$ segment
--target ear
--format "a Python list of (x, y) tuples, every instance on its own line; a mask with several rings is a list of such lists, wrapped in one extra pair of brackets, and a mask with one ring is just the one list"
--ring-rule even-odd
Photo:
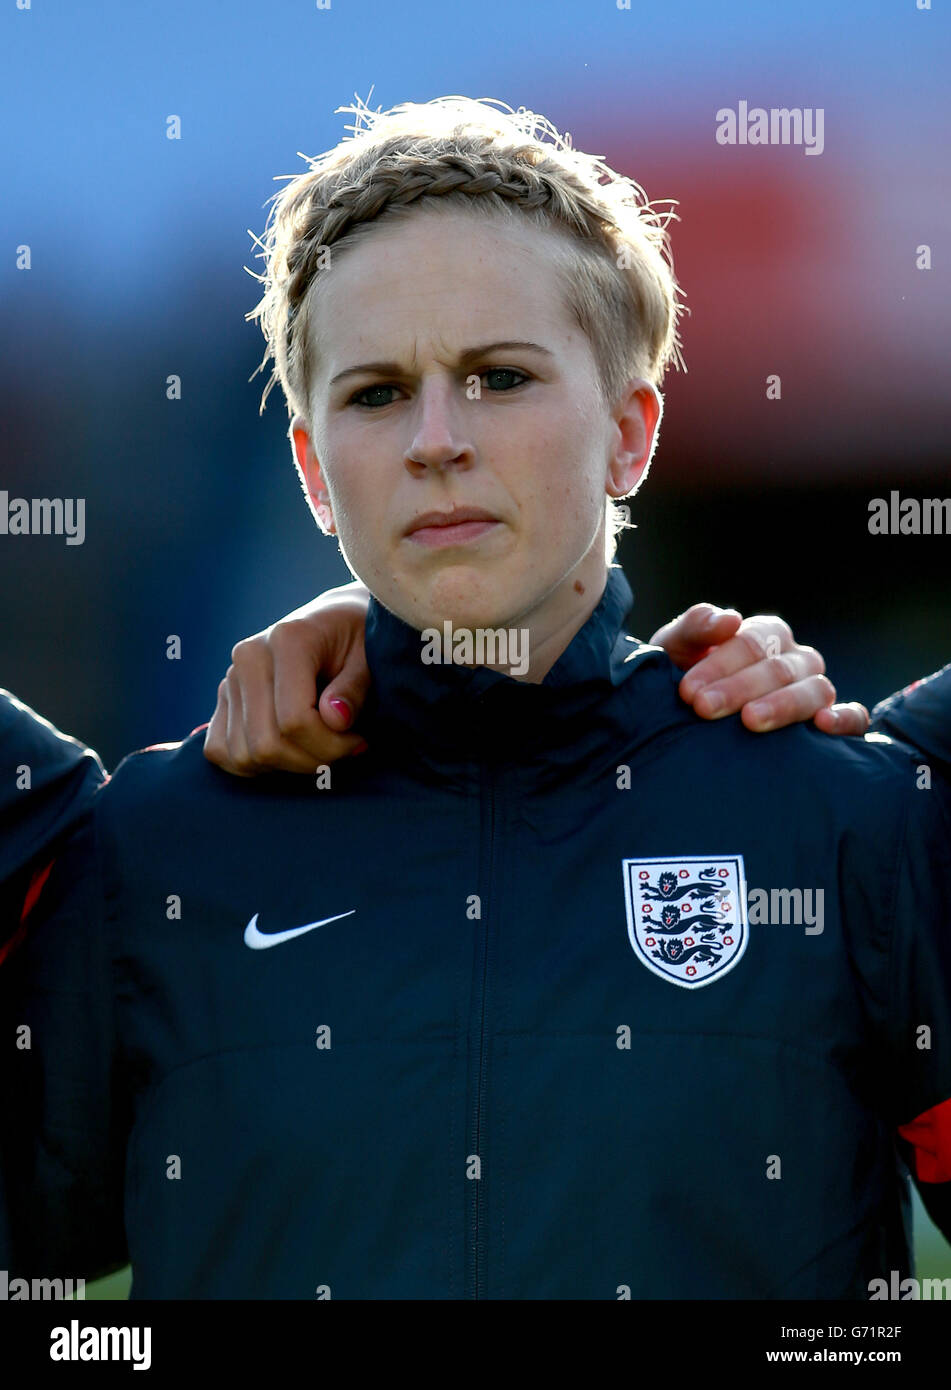
[(324, 534), (336, 534), (335, 520), (326, 484), (313, 448), (309, 424), (304, 416), (295, 413), (289, 428), (294, 459), (311, 511)]
[(655, 387), (645, 379), (633, 378), (625, 396), (611, 415), (619, 432), (607, 464), (606, 491), (613, 498), (625, 497), (636, 491), (645, 478), (656, 443), (663, 409), (663, 401)]

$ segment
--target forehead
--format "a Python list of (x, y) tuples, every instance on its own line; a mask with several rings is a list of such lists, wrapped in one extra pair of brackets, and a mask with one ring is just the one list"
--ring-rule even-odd
[(359, 242), (345, 249), (321, 277), (309, 311), (310, 342), (315, 350), (315, 381), (325, 381), (338, 370), (364, 358), (411, 354), (425, 347), (452, 350), (478, 341), (533, 339), (555, 352), (570, 352), (576, 329), (565, 302), (565, 273), (558, 236), (527, 223), (521, 226), (455, 209), (439, 213), (426, 210), (368, 228)]

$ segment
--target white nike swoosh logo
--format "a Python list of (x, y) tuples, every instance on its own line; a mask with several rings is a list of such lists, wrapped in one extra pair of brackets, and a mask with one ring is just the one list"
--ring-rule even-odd
[(356, 910), (352, 910), (308, 924), (274, 933), (264, 934), (259, 931), (257, 924), (259, 914), (255, 914), (245, 928), (244, 941), (247, 946), (253, 949), (264, 949), (304, 934), (329, 923), (354, 914)]

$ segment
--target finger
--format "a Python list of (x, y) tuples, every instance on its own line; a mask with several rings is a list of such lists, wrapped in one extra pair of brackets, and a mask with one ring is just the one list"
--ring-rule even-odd
[(822, 731), (831, 734), (842, 734), (850, 736), (861, 736), (867, 731), (870, 721), (869, 710), (858, 701), (832, 705), (818, 711), (814, 717), (813, 723)]
[(664, 647), (674, 664), (684, 669), (692, 665), (702, 657), (711, 646), (718, 645), (732, 636), (742, 621), (741, 615), (735, 610), (722, 610), (713, 605), (704, 603), (695, 605), (677, 618), (666, 624), (651, 637), (651, 644)]
[(247, 699), (248, 684), (246, 676), (244, 683), (233, 668), (227, 677), (229, 717), (228, 730), (229, 764), (225, 769), (238, 775), (251, 777), (277, 770), (309, 775), (316, 769), (313, 758), (281, 739), (275, 728), (262, 714), (261, 698), (270, 698), (270, 688), (265, 692), (257, 691), (252, 708)]
[(249, 753), (244, 731), (244, 719), (240, 690), (233, 664), (228, 670), (225, 679), (227, 690), (227, 726), (226, 737), (228, 762), (223, 765), (227, 771), (240, 776), (254, 776), (257, 772)]
[[(812, 648), (799, 648), (744, 667), (731, 676), (725, 676), (698, 691), (691, 702), (696, 713), (705, 718), (718, 718), (734, 713), (750, 702), (757, 700), (807, 677), (824, 674), (824, 663), (819, 652)], [(826, 703), (830, 703), (835, 695), (830, 695)]]
[(234, 757), (242, 756), (242, 739), (248, 760), (238, 764), (248, 766), (253, 773), (280, 771), (311, 775), (318, 767), (334, 762), (353, 750), (351, 745), (359, 742), (357, 735), (345, 741), (325, 728), (314, 710), (309, 711), (317, 725), (310, 739), (304, 744), (283, 734), (278, 725), (274, 704), (275, 686), (266, 662), (262, 660), (246, 668), (243, 679), (236, 676), (242, 711), (241, 722), (235, 721)]
[(329, 629), (326, 617), (317, 622), (312, 611), (298, 619), (286, 618), (272, 628), (236, 643), (226, 683), (227, 715), (227, 754), (222, 753), (220, 765), (246, 776), (273, 770), (307, 773), (367, 747), (361, 735), (351, 733), (344, 736), (327, 726), (315, 708), (318, 672), (323, 668), (334, 674), (344, 671), (355, 702), (362, 703), (361, 673), (366, 670), (362, 631), (366, 607), (357, 603), (352, 614), (338, 616)]
[[(273, 692), (276, 727), (283, 749), (291, 748), (310, 761), (310, 768), (335, 762), (365, 749), (366, 743), (361, 734), (343, 732), (356, 716), (356, 707), (363, 705), (364, 693), (359, 672), (364, 663), (362, 639), (350, 665), (352, 638), (345, 639), (351, 646), (345, 656), (336, 648), (334, 635), (310, 630), (305, 646), (294, 634), (284, 633), (275, 658)], [(344, 667), (331, 685), (339, 684), (345, 695), (328, 685), (317, 708), (317, 679), (322, 669), (336, 670), (342, 661)], [(330, 700), (346, 697), (350, 708), (349, 718), (331, 705)]]
[(227, 679), (223, 678), (219, 684), (215, 710), (207, 728), (203, 745), (204, 756), (211, 762), (225, 770), (237, 773), (237, 769), (233, 766), (228, 741), (229, 708)]
[[(365, 702), (371, 681), (361, 643), (360, 650), (351, 651), (344, 668), (327, 686), (320, 696), (318, 709), (326, 724), (340, 731), (350, 727), (359, 716)], [(344, 707), (340, 708), (341, 701)]]
[(701, 631), (712, 623), (721, 610), (709, 603), (698, 603), (665, 624), (654, 633), (650, 640), (650, 645), (659, 645), (668, 650), (672, 641), (679, 641), (685, 629), (688, 619), (696, 630)]
[(285, 739), (282, 746), (294, 749), (299, 756), (308, 760), (310, 771), (318, 766), (332, 763), (366, 750), (367, 745), (362, 735), (354, 732), (339, 733), (328, 727), (317, 710), (311, 710), (308, 716), (298, 719), (293, 740)]
[[(331, 627), (325, 619), (316, 625), (312, 616), (299, 624), (284, 622), (270, 632), (274, 654), (274, 694), (277, 725), (283, 737), (323, 762), (332, 762), (367, 748), (361, 734), (346, 732), (360, 713), (371, 682), (364, 649), (364, 610), (360, 607), (348, 616), (339, 616)], [(316, 696), (318, 676), (331, 677), (318, 702)]]
[(775, 616), (758, 615), (753, 618), (743, 619), (733, 638), (718, 647), (690, 670), (681, 685), (681, 695), (689, 704), (700, 688), (757, 662), (790, 651), (796, 647), (789, 624)]
[[(349, 742), (327, 743), (327, 735), (341, 735), (353, 722), (363, 704), (370, 679), (366, 666), (362, 614), (360, 620), (343, 621), (339, 616), (331, 629), (325, 620), (318, 626), (312, 619), (298, 624), (285, 622), (272, 630), (271, 641), (274, 654), (274, 703), (277, 726), (283, 737), (304, 748), (326, 748), (335, 758), (341, 756), (359, 740), (353, 735)], [(318, 702), (318, 681), (321, 676), (330, 679)], [(334, 700), (345, 702), (345, 708), (332, 704)]]
[(228, 688), (237, 687), (238, 697), (232, 702), (235, 707), (235, 726), (240, 721), (240, 728), (236, 733), (236, 741), (242, 742), (252, 766), (257, 769), (273, 766), (273, 760), (280, 750), (281, 740), (274, 709), (274, 675), (272, 658), (266, 642), (257, 636), (238, 644), (233, 652), (233, 678)]
[(835, 689), (825, 675), (812, 675), (760, 699), (744, 705), (741, 711), (741, 719), (746, 728), (754, 732), (767, 732), (812, 718), (819, 710), (835, 701)]
[(318, 678), (321, 672), (335, 674), (343, 660), (343, 652), (338, 652), (332, 631), (328, 633), (326, 626), (309, 621), (296, 622), (286, 619), (271, 629), (269, 636), (272, 666), (273, 705), (277, 727), (281, 735), (295, 744), (313, 737), (323, 723), (317, 712)]

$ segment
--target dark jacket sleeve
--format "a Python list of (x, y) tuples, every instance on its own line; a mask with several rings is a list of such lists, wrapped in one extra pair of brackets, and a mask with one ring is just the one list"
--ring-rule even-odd
[(885, 1104), (897, 1134), (898, 1149), (907, 1164), (930, 1216), (946, 1237), (951, 1241), (951, 786), (940, 777), (929, 787), (921, 785), (911, 766), (904, 832), (897, 862), (893, 931), (888, 963), (886, 1042), (887, 1058)]
[(96, 754), (76, 740), (65, 735), (6, 690), (0, 689), (0, 963), (18, 929), (23, 905), (34, 871), (41, 869), (60, 839), (67, 834), (89, 805), (106, 774)]
[(96, 1278), (128, 1264), (123, 1215), (123, 1185), (130, 1110), (116, 1036), (112, 957), (105, 928), (93, 812), (87, 812), (63, 847), (26, 922), (27, 929), (0, 971), (0, 1115), (0, 1155), (5, 1219), (0, 1225), (0, 1257), (11, 1278)]
[(872, 712), (871, 730), (889, 735), (910, 744), (941, 765), (946, 774), (951, 767), (951, 662), (941, 669), (897, 692), (876, 705)]

